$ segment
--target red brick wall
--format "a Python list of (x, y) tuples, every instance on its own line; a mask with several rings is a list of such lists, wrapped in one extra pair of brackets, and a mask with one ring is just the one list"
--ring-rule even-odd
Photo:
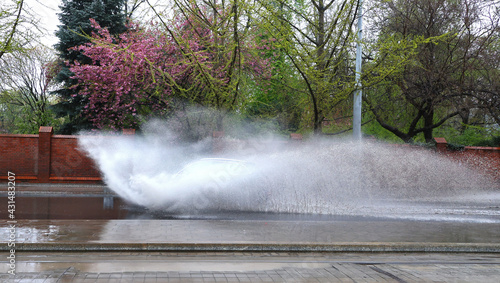
[[(40, 135), (0, 135), (0, 180), (6, 180), (8, 171), (16, 173), (16, 181), (52, 183), (62, 182), (67, 183), (102, 183), (102, 178), (94, 162), (78, 149), (77, 136), (66, 136), (52, 135), (53, 131), (50, 127), (40, 127)], [(437, 150), (455, 160), (469, 164), (488, 175), (500, 180), (500, 147), (495, 148), (481, 147), (467, 147), (460, 151), (451, 151), (447, 149), (446, 142), (444, 138), (436, 138)], [(131, 132), (127, 134), (135, 134)]]
[(0, 180), (6, 180), (8, 175), (8, 171), (13, 172), (16, 176), (16, 181), (21, 182), (46, 183), (101, 183), (102, 179), (99, 171), (92, 160), (79, 150), (76, 136), (63, 136), (53, 135), (53, 131), (51, 127), (41, 127), (38, 135), (0, 135)]
[(472, 165), (473, 166), (478, 168), (487, 175), (491, 176), (496, 179), (500, 181), (500, 147), (465, 147), (463, 151), (456, 152), (454, 158)]
[(500, 182), (500, 147), (477, 147), (467, 146), (460, 150), (449, 150), (447, 147), (447, 141), (443, 138), (434, 138), (437, 144), (437, 148), (438, 152), (446, 155), (454, 160), (467, 164), (472, 167), (482, 172), (486, 175), (491, 177)]
[[(36, 179), (38, 172), (38, 135), (0, 135), (0, 174), (0, 178), (6, 179), (7, 173), (9, 171), (15, 173), (16, 175), (25, 179)], [(21, 179), (20, 177), (15, 179)]]
[(68, 177), (91, 178), (89, 179), (100, 177), (99, 171), (92, 160), (85, 153), (78, 149), (78, 139), (74, 136), (64, 136), (56, 135), (52, 137), (51, 144), (51, 157), (50, 178), (55, 181), (63, 181), (68, 179)]

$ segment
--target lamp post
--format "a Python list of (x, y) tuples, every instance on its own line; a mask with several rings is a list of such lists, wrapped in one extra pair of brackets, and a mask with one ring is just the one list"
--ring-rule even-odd
[(356, 85), (357, 89), (354, 94), (353, 113), (353, 138), (356, 140), (361, 140), (362, 136), (361, 131), (361, 115), (362, 101), (361, 78), (362, 52), (362, 48), (361, 44), (362, 40), (362, 10), (363, 0), (360, 0), (359, 2), (358, 25), (357, 23), (358, 36), (356, 54), (355, 71), (355, 75)]

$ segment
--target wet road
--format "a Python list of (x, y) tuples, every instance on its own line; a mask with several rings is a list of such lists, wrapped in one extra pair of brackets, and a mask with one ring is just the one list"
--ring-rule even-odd
[[(60, 219), (15, 220), (16, 277), (8, 274), (8, 239), (13, 235), (6, 220), (2, 220), (0, 230), (0, 249), (5, 256), (0, 259), (0, 282), (246, 282), (500, 282), (500, 220), (498, 212), (498, 197), (486, 203), (478, 202), (475, 206), (453, 202), (453, 206), (419, 203), (406, 206), (408, 214), (394, 214), (395, 209), (387, 204), (382, 215), (368, 217), (363, 215), (326, 217), (315, 215), (311, 216), (250, 214), (183, 215), (174, 219), (140, 219), (145, 215), (128, 210), (125, 215), (116, 201), (110, 205), (96, 187), (85, 188), (75, 203), (81, 204), (84, 197), (92, 201), (81, 207), (66, 200), (56, 205), (52, 199), (39, 198), (36, 203), (48, 216)], [(76, 208), (87, 210), (82, 219), (61, 219)], [(111, 219), (84, 219), (90, 215), (99, 215), (98, 210), (113, 212)], [(47, 193), (54, 194), (52, 187)]]
[[(18, 250), (56, 251), (61, 250), (80, 251), (153, 250), (162, 251), (185, 250), (224, 251), (228, 250), (281, 251), (429, 251), (457, 251), (500, 252), (500, 225), (493, 223), (402, 221), (363, 219), (355, 219), (331, 221), (206, 220), (159, 220), (137, 219), (135, 220), (19, 220), (15, 225), (15, 242)], [(8, 250), (7, 241), (12, 231), (4, 220), (5, 225), (0, 228), (0, 250)]]

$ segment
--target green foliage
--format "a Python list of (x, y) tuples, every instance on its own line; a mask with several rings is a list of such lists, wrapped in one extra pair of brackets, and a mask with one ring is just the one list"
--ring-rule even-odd
[[(177, 99), (171, 105), (181, 111), (196, 104), (218, 109), (209, 116), (197, 115), (198, 111), (183, 114), (207, 134), (210, 126), (222, 130), (222, 117), (226, 116), (223, 127), (227, 135), (241, 135), (245, 131), (252, 134), (273, 131), (285, 134), (292, 132), (334, 133), (347, 131), (350, 127), (351, 95), (355, 91), (353, 57), (356, 39), (354, 26), (359, 0), (340, 0), (327, 3), (307, 0), (247, 1), (240, 0), (214, 1), (176, 0), (172, 2), (174, 8), (166, 13), (154, 11), (161, 25), (157, 25), (158, 31), (172, 38), (180, 50), (179, 65), (190, 65), (195, 72), (194, 81), (184, 80), (175, 84)], [(479, 0), (470, 0), (470, 10), (462, 10), (462, 1), (436, 0), (425, 1), (409, 0), (393, 1), (377, 0), (373, 19), (384, 19), (373, 25), (374, 31), (364, 43), (364, 57), (362, 79), (364, 98), (364, 122), (374, 120), (362, 127), (364, 133), (391, 142), (430, 142), (432, 135), (445, 137), (450, 143), (468, 145), (496, 145), (500, 131), (491, 126), (494, 114), (498, 112), (498, 37), (480, 17), (465, 17), (482, 10)], [(61, 59), (89, 63), (88, 58), (67, 48), (85, 43), (89, 39), (81, 36), (92, 33), (88, 19), (91, 15), (103, 26), (107, 26), (113, 35), (123, 31), (124, 18), (120, 11), (124, 1), (64, 0), (60, 17), (62, 25), (57, 34), (61, 41), (57, 47)], [(62, 99), (54, 110), (60, 117), (70, 117), (70, 122), (62, 127), (60, 132), (71, 133), (89, 125), (80, 113), (87, 101), (78, 95), (78, 88), (70, 89), (75, 83), (71, 78), (73, 74), (64, 66), (57, 78), (66, 84), (58, 93)], [(256, 58), (269, 61), (270, 80), (257, 72), (250, 72), (247, 63)], [(192, 31), (202, 34), (198, 50), (189, 45), (196, 37)], [(476, 20), (477, 29), (467, 27), (467, 20)], [(474, 122), (460, 116), (467, 109)], [(491, 13), (492, 22), (498, 18), (497, 14)], [(165, 84), (173, 84), (167, 79), (163, 78)], [(326, 121), (335, 121), (324, 127)], [(479, 100), (483, 105), (476, 107)]]
[[(478, 1), (459, 2), (453, 1), (387, 1), (381, 0), (374, 16), (379, 18), (377, 25), (379, 34), (378, 41), (384, 41), (393, 38), (398, 45), (402, 41), (415, 42), (414, 48), (409, 49), (407, 60), (402, 60), (405, 64), (395, 69), (397, 71), (387, 77), (380, 83), (374, 84), (365, 99), (378, 122), (385, 128), (406, 142), (424, 141), (432, 142), (434, 131), (450, 120), (454, 120), (459, 115), (467, 125), (471, 113), (481, 113), (480, 109), (495, 108), (494, 97), (498, 95), (491, 80), (498, 68), (498, 63), (495, 67), (487, 66), (492, 62), (498, 62), (498, 57), (493, 55), (495, 48), (493, 43), (498, 36), (498, 11), (489, 10), (492, 19), (477, 17), (480, 13), (488, 13), (488, 6), (484, 6)], [(399, 52), (378, 52), (384, 49), (376, 48), (378, 56), (383, 55), (382, 63), (390, 66), (398, 62)], [(480, 30), (472, 29), (473, 25), (481, 26)], [(482, 113), (484, 123), (488, 116)], [(485, 105), (478, 105), (480, 100)]]
[(22, 51), (34, 38), (34, 34), (33, 30), (36, 30), (36, 26), (33, 19), (29, 15), (23, 0), (3, 0), (0, 6), (0, 59), (6, 54)]
[(303, 124), (305, 128), (311, 125), (316, 134), (321, 134), (323, 120), (330, 116), (335, 106), (348, 98), (356, 88), (354, 81), (354, 73), (349, 69), (351, 49), (355, 41), (354, 22), (358, 8), (358, 1), (347, 0), (328, 3), (313, 1), (281, 1), (257, 1), (259, 5), (259, 10), (257, 25), (280, 43), (280, 48), (286, 56), (297, 75), (302, 81), (302, 92), (306, 94), (307, 99), (303, 101), (304, 109), (302, 118), (309, 119)]
[(242, 92), (246, 94), (242, 107), (246, 122), (252, 124), (251, 128), (260, 131), (259, 129), (274, 130), (280, 132), (296, 132), (299, 128), (302, 109), (299, 106), (305, 95), (300, 91), (303, 86), (294, 69), (290, 61), (286, 59), (286, 54), (279, 42), (264, 31), (256, 37), (256, 46), (266, 46), (257, 51), (257, 55), (269, 61), (269, 66), (271, 74), (270, 79), (264, 81), (254, 77), (247, 77)]
[(52, 51), (42, 46), (37, 47), (10, 53), (3, 57), (0, 63), (0, 108), (4, 130), (13, 133), (37, 133), (39, 126), (55, 126), (59, 123), (54, 119), (54, 113), (48, 109), (53, 100), (50, 92), (54, 87), (54, 83), (52, 79), (56, 71), (54, 68), (53, 55)]
[[(402, 140), (394, 134), (381, 126), (381, 125), (374, 120), (373, 121), (369, 123), (362, 126), (362, 131), (365, 136), (372, 136), (378, 140), (379, 140), (391, 143), (402, 143)], [(365, 117), (367, 116), (366, 114)]]
[(40, 126), (51, 126), (55, 129), (59, 128), (63, 121), (63, 118), (57, 118), (53, 112), (47, 109), (43, 110), (43, 102), (39, 101), (35, 103), (35, 108), (30, 107), (30, 105), (21, 105), (12, 103), (16, 96), (20, 96), (20, 92), (3, 92), (0, 96), (0, 127), (2, 131), (14, 134), (37, 134), (39, 130)]
[[(464, 146), (479, 146), (500, 147), (500, 128), (496, 127), (487, 127), (467, 125), (462, 125), (464, 128), (458, 128), (448, 123), (435, 131), (435, 136), (445, 138), (448, 143), (451, 150), (458, 150), (463, 149)], [(377, 122), (374, 121), (367, 124), (362, 127), (363, 133), (368, 136), (372, 136), (379, 140), (392, 143), (402, 143), (403, 141), (394, 134), (383, 127)], [(412, 142), (413, 144), (428, 145), (422, 135), (418, 135)], [(367, 112), (365, 119), (370, 117), (372, 115)]]
[(450, 126), (441, 128), (436, 132), (436, 136), (443, 137), (450, 143), (465, 146), (487, 146), (496, 147), (500, 146), (500, 128), (476, 126), (468, 125), (463, 125), (465, 129), (464, 130), (460, 129), (460, 130)]

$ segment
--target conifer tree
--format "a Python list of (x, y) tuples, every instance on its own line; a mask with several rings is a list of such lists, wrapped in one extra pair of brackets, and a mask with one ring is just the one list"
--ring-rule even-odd
[(88, 36), (92, 34), (93, 30), (90, 19), (94, 19), (99, 25), (108, 29), (111, 34), (120, 34), (127, 30), (125, 25), (126, 19), (124, 10), (125, 0), (63, 0), (60, 8), (62, 12), (58, 14), (61, 25), (55, 35), (59, 38), (59, 42), (55, 46), (61, 61), (62, 67), (60, 72), (56, 78), (56, 80), (63, 83), (63, 87), (56, 92), (59, 96), (61, 101), (53, 107), (59, 117), (68, 117), (69, 121), (61, 127), (60, 133), (65, 134), (71, 134), (83, 129), (89, 129), (92, 125), (81, 114), (86, 101), (85, 97), (78, 95), (79, 89), (76, 85), (77, 81), (71, 78), (73, 75), (69, 69), (68, 64), (76, 61), (82, 64), (87, 64), (92, 63), (90, 59), (83, 55), (77, 50), (71, 48), (89, 42)]

